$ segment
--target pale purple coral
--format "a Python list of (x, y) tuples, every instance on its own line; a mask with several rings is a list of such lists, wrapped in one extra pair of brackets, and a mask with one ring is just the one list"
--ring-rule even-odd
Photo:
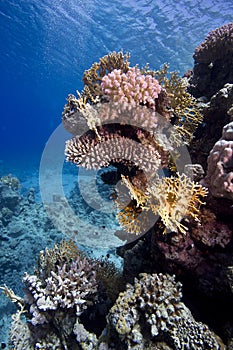
[(125, 74), (119, 69), (115, 69), (111, 72), (102, 78), (101, 87), (105, 95), (106, 95), (114, 102), (126, 103), (130, 103), (133, 105), (137, 105), (141, 104), (146, 105), (154, 109), (156, 104), (155, 101), (162, 89), (158, 81), (150, 75), (143, 75), (137, 67), (130, 68)]
[(196, 62), (203, 63), (209, 63), (218, 59), (222, 57), (228, 53), (233, 51), (233, 23), (229, 23), (215, 29), (211, 31), (202, 43), (195, 49), (194, 58)]
[(81, 259), (79, 258), (69, 266), (66, 265), (58, 266), (56, 272), (52, 271), (51, 272), (50, 276), (43, 281), (35, 275), (25, 274), (24, 279), (23, 280), (26, 286), (25, 301), (29, 306), (32, 317), (31, 321), (33, 325), (48, 323), (50, 316), (51, 310), (68, 309), (74, 308), (76, 315), (80, 315), (87, 307), (93, 303), (97, 292), (97, 284), (93, 267), (86, 258)]
[(220, 197), (227, 198), (233, 200), (233, 121), (224, 127), (222, 132), (222, 136), (220, 140), (215, 144), (209, 155), (207, 160), (208, 164), (206, 180), (209, 189), (211, 193), (214, 197)]

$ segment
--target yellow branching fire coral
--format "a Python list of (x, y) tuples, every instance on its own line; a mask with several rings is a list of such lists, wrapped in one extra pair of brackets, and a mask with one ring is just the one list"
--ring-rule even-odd
[(198, 125), (202, 122), (203, 118), (199, 107), (196, 100), (187, 90), (187, 86), (188, 86), (186, 78), (179, 77), (178, 72), (168, 72), (169, 66), (168, 64), (164, 64), (164, 65), (161, 69), (156, 71), (150, 70), (148, 66), (142, 68), (141, 72), (145, 74), (149, 74), (156, 78), (159, 82), (166, 92), (169, 99), (170, 117), (175, 118), (175, 123), (174, 125), (178, 132), (182, 137), (183, 142), (189, 144)]
[(181, 223), (182, 219), (189, 217), (198, 220), (199, 207), (203, 204), (202, 198), (207, 195), (207, 189), (192, 181), (184, 174), (176, 176), (178, 177), (166, 177), (154, 184), (148, 189), (149, 195), (149, 206), (152, 211), (160, 216), (166, 228), (176, 232), (179, 231), (184, 234), (187, 230), (187, 227)]
[[(130, 220), (132, 221), (140, 212), (151, 210), (155, 215), (159, 215), (166, 229), (176, 232), (180, 232), (185, 234), (188, 228), (181, 222), (184, 219), (190, 217), (198, 221), (199, 208), (205, 202), (201, 199), (207, 195), (207, 189), (192, 181), (184, 174), (177, 174), (177, 177), (163, 177), (162, 179), (158, 179), (148, 186), (147, 190), (143, 193), (133, 186), (127, 178), (123, 177), (123, 181), (129, 190), (130, 196), (134, 201), (134, 205), (130, 204), (123, 208), (123, 202), (120, 202), (121, 198), (120, 195), (118, 200), (116, 200), (118, 208), (120, 211), (117, 217), (122, 227), (128, 232), (132, 232), (131, 228), (134, 224), (129, 225)], [(137, 218), (136, 224), (137, 230), (136, 235), (140, 230), (140, 224), (145, 227), (145, 217), (139, 221)]]
[(142, 233), (147, 231), (149, 223), (149, 219), (147, 213), (142, 211), (147, 201), (147, 198), (143, 191), (139, 189), (130, 182), (129, 178), (122, 175), (122, 185), (125, 185), (127, 192), (124, 191), (124, 187), (120, 189), (122, 190), (118, 190), (117, 197), (115, 201), (116, 206), (118, 211), (117, 217), (116, 217), (119, 223), (128, 233), (132, 233), (138, 235)]

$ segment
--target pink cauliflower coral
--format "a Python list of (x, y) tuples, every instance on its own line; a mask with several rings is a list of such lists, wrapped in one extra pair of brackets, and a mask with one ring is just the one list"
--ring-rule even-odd
[(142, 75), (139, 69), (135, 67), (129, 69), (125, 74), (119, 69), (115, 69), (111, 72), (102, 78), (101, 87), (105, 95), (107, 95), (113, 102), (128, 103), (133, 105), (146, 104), (153, 109), (155, 109), (155, 101), (162, 89), (158, 81), (150, 75)]

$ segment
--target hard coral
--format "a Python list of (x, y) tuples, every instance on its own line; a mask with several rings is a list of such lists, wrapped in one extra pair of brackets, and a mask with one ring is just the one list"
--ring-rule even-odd
[(119, 163), (138, 166), (141, 169), (147, 172), (157, 171), (160, 165), (160, 155), (151, 145), (145, 146), (140, 145), (139, 143), (128, 138), (113, 133), (111, 134), (100, 135), (100, 140), (93, 139), (90, 135), (86, 135), (82, 138), (74, 138), (66, 142), (66, 147), (65, 152), (67, 161), (73, 162), (78, 165), (86, 167), (88, 169), (98, 169), (102, 167), (106, 167), (114, 162)]
[[(159, 178), (150, 180), (147, 190), (143, 193), (130, 183), (129, 179), (123, 179), (129, 190), (131, 197), (136, 203), (131, 202), (124, 207), (123, 206), (124, 203), (121, 199), (121, 194), (117, 202), (120, 211), (117, 217), (122, 227), (128, 232), (132, 232), (133, 227), (137, 228), (137, 235), (140, 231), (140, 223), (145, 226), (146, 216), (137, 217), (143, 211), (151, 211), (156, 215), (160, 216), (165, 228), (175, 232), (180, 232), (185, 234), (188, 229), (181, 221), (188, 217), (198, 220), (199, 208), (204, 203), (201, 198), (207, 195), (207, 190), (199, 184), (192, 181), (185, 174), (179, 175), (176, 177), (164, 177), (160, 180)], [(137, 218), (140, 220), (134, 222)], [(148, 222), (149, 217), (147, 219)]]
[(206, 178), (205, 179), (209, 189), (211, 193), (214, 197), (220, 197), (227, 198), (233, 201), (233, 121), (225, 126), (222, 131), (222, 136), (220, 140), (215, 144), (208, 157), (207, 161), (208, 165)]
[(148, 189), (149, 195), (150, 196), (149, 201), (152, 211), (161, 216), (161, 218), (166, 228), (176, 232), (186, 233), (187, 227), (181, 223), (181, 220), (187, 217), (191, 217), (198, 221), (199, 207), (203, 204), (202, 197), (206, 196), (207, 190), (199, 184), (192, 181), (184, 174), (178, 174), (178, 177), (171, 177), (169, 178), (165, 177), (160, 181)]
[(76, 315), (80, 315), (87, 307), (89, 305), (93, 303), (97, 292), (97, 284), (93, 268), (86, 258), (81, 259), (79, 258), (68, 265), (66, 263), (61, 266), (56, 267), (55, 271), (51, 271), (50, 276), (43, 281), (39, 279), (36, 275), (31, 275), (25, 274), (23, 281), (26, 286), (26, 292), (25, 301), (29, 306), (32, 317), (31, 321), (33, 325), (48, 323), (51, 317), (51, 310), (55, 311), (60, 309), (75, 309)]
[[(197, 127), (202, 121), (203, 117), (199, 107), (196, 100), (188, 91), (188, 83), (187, 78), (179, 76), (178, 72), (174, 71), (169, 73), (169, 65), (165, 63), (160, 70), (155, 71), (151, 70), (147, 67), (141, 70), (144, 74), (149, 74), (158, 80), (162, 88), (161, 92), (158, 99), (158, 104), (157, 108), (158, 112), (165, 116), (167, 120), (172, 120), (178, 134), (180, 134), (182, 138), (182, 142), (189, 144)], [(180, 144), (180, 141), (177, 143)]]
[(104, 93), (108, 96), (111, 101), (123, 103), (125, 102), (130, 103), (133, 105), (140, 105), (138, 104), (146, 105), (154, 109), (156, 108), (156, 100), (158, 96), (161, 91), (161, 87), (156, 79), (155, 79), (150, 75), (142, 75), (139, 69), (135, 67), (129, 68), (127, 72), (123, 73), (120, 69), (116, 69), (111, 72), (107, 75), (102, 78), (101, 87)]
[(203, 96), (210, 97), (220, 89), (227, 83), (231, 83), (233, 79), (233, 63), (232, 59), (233, 45), (233, 23), (228, 23), (210, 32), (204, 41), (195, 49), (194, 58), (195, 62), (192, 76), (190, 80), (190, 92), (196, 97)]
[(124, 54), (122, 51), (116, 52), (115, 51), (108, 54), (102, 57), (99, 62), (95, 62), (90, 69), (84, 72), (83, 81), (85, 85), (84, 89), (83, 94), (88, 100), (92, 101), (98, 96), (102, 96), (103, 92), (100, 85), (103, 77), (115, 69), (120, 69), (124, 72), (127, 72), (129, 68), (129, 59), (130, 55), (128, 53)]
[(188, 343), (189, 349), (220, 349), (220, 344), (216, 336), (209, 329), (206, 325), (195, 321), (190, 311), (181, 301), (182, 294), (181, 289), (182, 286), (180, 282), (175, 282), (174, 276), (159, 274), (148, 274), (144, 273), (139, 275), (139, 279), (135, 278), (134, 285), (128, 284), (125, 292), (120, 294), (115, 304), (110, 311), (107, 318), (108, 322), (107, 328), (111, 338), (117, 343), (123, 345), (129, 349), (134, 348), (139, 350), (147, 348), (145, 339), (149, 339), (156, 344), (156, 336), (160, 341), (166, 339), (167, 343), (175, 349), (185, 349)]
[(196, 62), (204, 63), (208, 63), (213, 62), (233, 51), (233, 23), (228, 23), (210, 32), (202, 43), (195, 49), (194, 58)]

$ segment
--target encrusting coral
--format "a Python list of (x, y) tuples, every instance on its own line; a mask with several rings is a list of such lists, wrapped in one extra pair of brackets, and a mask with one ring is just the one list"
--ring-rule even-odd
[(150, 274), (142, 273), (134, 281), (134, 285), (128, 284), (125, 292), (121, 292), (115, 304), (111, 309), (107, 317), (108, 322), (107, 327), (107, 333), (109, 338), (122, 345), (127, 349), (135, 349), (140, 350), (147, 349), (148, 341), (150, 338), (156, 347), (156, 337), (162, 340), (166, 340), (169, 345), (175, 350), (184, 349), (216, 349), (223, 348), (223, 344), (214, 333), (212, 333), (206, 325), (200, 322), (196, 322), (190, 311), (181, 301), (182, 294), (181, 289), (182, 286), (180, 282), (175, 282), (174, 276), (162, 274)]

